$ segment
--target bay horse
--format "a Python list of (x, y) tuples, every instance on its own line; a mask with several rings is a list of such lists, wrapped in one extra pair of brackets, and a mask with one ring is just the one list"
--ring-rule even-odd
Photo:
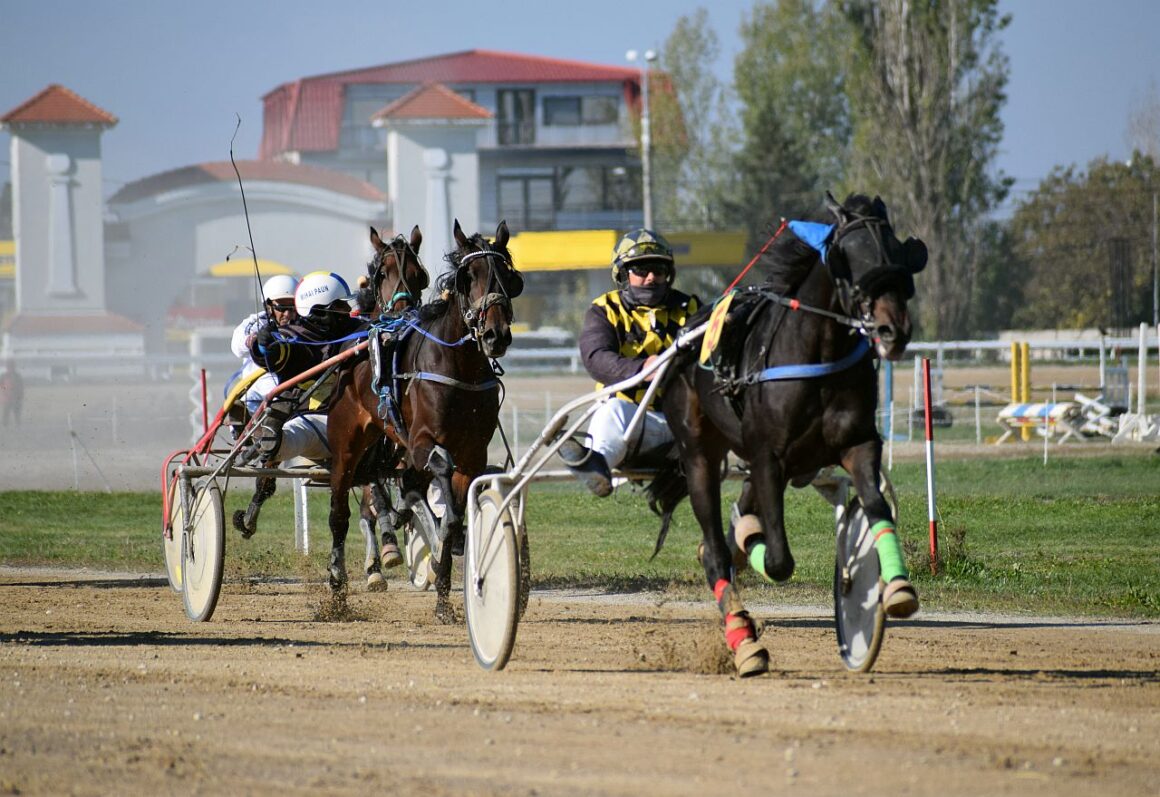
[[(433, 481), (444, 500), (437, 539), (430, 541), (435, 576), (437, 620), (450, 624), (458, 619), (449, 601), (452, 554), (462, 550), (468, 486), (487, 466), (488, 446), (498, 424), (501, 390), (491, 359), (503, 356), (511, 342), (512, 301), (523, 291), (523, 277), (514, 267), (507, 246), (510, 235), (505, 221), (500, 223), (492, 242), (479, 233), (467, 237), (456, 220), (452, 229), (457, 248), (446, 257), (452, 268), (435, 282), (442, 296), (404, 316), (405, 323), (386, 333), (395, 339), (382, 347), (391, 364), (380, 361), (377, 370), (373, 358), (360, 361), (344, 372), (331, 412), (328, 435), (332, 455), (330, 525), (332, 545), (329, 569), (330, 586), (337, 591), (345, 588), (346, 574), (343, 550), (351, 513), (345, 495), (356, 480), (356, 471), (371, 470), (397, 477), (408, 502), (423, 501)], [(404, 522), (408, 511), (386, 506), (386, 514), (395, 523)]]
[[(894, 517), (879, 488), (882, 442), (876, 427), (877, 377), (873, 355), (895, 361), (903, 356), (912, 330), (906, 302), (914, 295), (913, 275), (926, 266), (926, 246), (918, 239), (897, 240), (882, 199), (853, 194), (841, 206), (827, 192), (825, 208), (815, 221), (784, 222), (761, 259), (768, 270), (766, 285), (736, 293), (709, 369), (694, 350), (682, 350), (662, 379), (662, 408), (674, 433), (692, 507), (704, 535), (700, 557), (709, 584), (723, 616), (726, 640), (742, 678), (768, 671), (768, 652), (758, 643), (756, 629), (732, 580), (732, 568), (746, 561), (767, 580), (786, 581), (795, 566), (784, 527), (784, 493), (787, 486), (805, 487), (823, 467), (841, 465), (849, 474), (874, 533), (885, 584), (881, 598), (889, 616), (907, 616), (917, 610), (917, 596), (910, 585), (894, 530)], [(729, 451), (748, 463), (749, 472), (738, 502), (739, 519), (728, 541), (722, 527), (721, 498), (722, 462)], [(689, 323), (690, 328), (709, 317), (708, 307)]]

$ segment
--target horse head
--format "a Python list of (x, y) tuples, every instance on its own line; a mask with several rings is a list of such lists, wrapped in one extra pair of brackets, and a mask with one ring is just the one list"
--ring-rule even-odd
[(512, 339), (510, 327), (513, 315), (512, 300), (520, 295), (523, 289), (523, 276), (514, 268), (508, 248), (509, 231), (505, 221), (500, 221), (494, 241), (490, 241), (478, 233), (468, 237), (462, 231), (459, 222), (455, 219), (453, 233), (458, 248), (448, 257), (454, 268), (451, 290), (459, 299), (464, 320), (484, 354), (489, 357), (500, 357), (505, 353)]
[(851, 195), (840, 206), (828, 192), (826, 205), (837, 221), (824, 258), (837, 287), (842, 310), (849, 315), (858, 317), (864, 324), (880, 357), (895, 361), (902, 357), (910, 340), (912, 327), (906, 303), (914, 296), (913, 275), (925, 268), (928, 250), (922, 240), (911, 237), (899, 242), (891, 225), (885, 204), (877, 195), (872, 200), (864, 195)]
[(420, 303), (422, 291), (428, 287), (430, 279), (418, 256), (422, 236), (419, 226), (414, 226), (409, 240), (398, 234), (392, 240), (384, 242), (374, 228), (370, 228), (370, 241), (375, 252), (368, 266), (369, 281), (367, 287), (370, 291), (373, 304), (381, 313), (396, 313)]

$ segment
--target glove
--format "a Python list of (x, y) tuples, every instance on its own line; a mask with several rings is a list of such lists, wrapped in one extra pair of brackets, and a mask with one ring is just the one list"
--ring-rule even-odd
[(255, 339), (258, 349), (264, 353), (275, 342), (274, 327), (270, 326), (263, 326), (258, 331)]

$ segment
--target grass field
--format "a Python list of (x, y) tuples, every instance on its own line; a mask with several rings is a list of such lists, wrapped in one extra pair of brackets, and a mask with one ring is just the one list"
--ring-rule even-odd
[[(1136, 455), (1054, 460), (1045, 466), (1039, 458), (939, 462), (937, 473), (940, 562), (937, 576), (929, 572), (924, 466), (916, 463), (897, 464), (891, 475), (900, 501), (901, 530), (914, 576), (926, 608), (1151, 618), (1160, 616), (1160, 457)], [(614, 590), (651, 589), (688, 597), (708, 596), (694, 553), (701, 535), (686, 501), (678, 511), (664, 551), (650, 560), (659, 524), (638, 492), (625, 488), (601, 502), (571, 484), (533, 485), (527, 512), (534, 586), (583, 586)], [(156, 573), (164, 571), (160, 540), (160, 497), (142, 493), (0, 492), (0, 563), (84, 567)], [(766, 585), (749, 571), (739, 578), (748, 596), (766, 601), (829, 604), (833, 562), (832, 521), (828, 505), (808, 488), (787, 494), (787, 526), (798, 569), (788, 584)], [(257, 536), (246, 542), (227, 529), (227, 579), (309, 575), (321, 579), (328, 542), (324, 494), (315, 493), (310, 505), (315, 548), (307, 560), (294, 551), (289, 491), (283, 488), (266, 507)], [(347, 547), (353, 577), (362, 561), (362, 536), (353, 524)], [(234, 482), (227, 496), (226, 517), (248, 499), (248, 482)]]

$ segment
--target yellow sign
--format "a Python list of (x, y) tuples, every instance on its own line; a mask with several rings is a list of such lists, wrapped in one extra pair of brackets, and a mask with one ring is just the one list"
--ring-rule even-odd
[(702, 364), (708, 363), (710, 358), (718, 343), (725, 324), (725, 320), (732, 301), (736, 293), (732, 291), (717, 303), (712, 312), (709, 321), (709, 326), (703, 339), (699, 359)]

